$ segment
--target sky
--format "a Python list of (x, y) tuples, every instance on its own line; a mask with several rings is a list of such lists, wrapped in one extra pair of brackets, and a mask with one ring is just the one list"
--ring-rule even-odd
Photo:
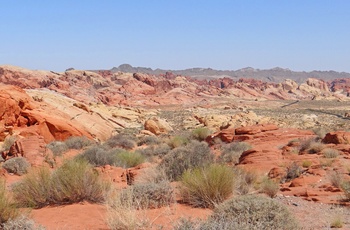
[(110, 69), (125, 63), (135, 66), (176, 70), (197, 67), (225, 70), (235, 70), (247, 67), (266, 69), (277, 67), (286, 68), (297, 71), (328, 70), (350, 72), (350, 1), (346, 0), (200, 0), (70, 0), (12, 0), (0, 0), (0, 65), (8, 64), (31, 69), (62, 71), (68, 68), (83, 69)]

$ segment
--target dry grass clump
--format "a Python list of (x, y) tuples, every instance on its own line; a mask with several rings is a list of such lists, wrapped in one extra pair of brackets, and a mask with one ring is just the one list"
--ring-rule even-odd
[(164, 143), (157, 145), (152, 145), (145, 148), (136, 150), (136, 152), (138, 152), (142, 155), (146, 157), (159, 157), (161, 158), (167, 154), (171, 149), (169, 145)]
[(46, 145), (47, 148), (51, 150), (54, 156), (60, 156), (67, 151), (68, 151), (68, 147), (65, 142), (57, 141), (53, 141)]
[(131, 192), (133, 206), (137, 209), (142, 209), (157, 208), (169, 205), (175, 201), (174, 196), (174, 191), (169, 182), (167, 181), (162, 181), (158, 183), (153, 182), (149, 183), (142, 183), (136, 184), (126, 190), (122, 191), (121, 196), (122, 199), (127, 199)]
[(172, 149), (187, 145), (190, 141), (188, 137), (182, 136), (175, 136), (171, 138), (168, 142), (168, 144)]
[(145, 160), (145, 158), (141, 153), (137, 152), (133, 152), (123, 151), (116, 154), (117, 164), (120, 166), (128, 168), (130, 167), (134, 167), (144, 162)]
[(10, 158), (10, 159), (4, 162), (2, 166), (7, 172), (16, 174), (17, 175), (22, 175), (27, 173), (30, 167), (30, 164), (25, 158), (21, 157), (13, 157), (15, 158)]
[(192, 137), (197, 140), (199, 141), (203, 141), (212, 133), (211, 130), (206, 127), (199, 127), (201, 128), (197, 128), (192, 131)]
[(31, 219), (24, 215), (20, 215), (22, 216), (18, 216), (17, 218), (8, 220), (7, 222), (1, 225), (0, 226), (1, 229), (4, 230), (43, 230), (46, 228), (40, 225), (38, 227), (37, 224)]
[(289, 165), (286, 169), (286, 175), (284, 179), (285, 181), (289, 181), (294, 179), (300, 176), (303, 170), (302, 167), (299, 166), (298, 163), (294, 162), (293, 163)]
[(132, 135), (125, 133), (121, 133), (114, 136), (113, 136), (106, 141), (105, 144), (106, 145), (110, 148), (114, 148), (118, 147), (126, 149), (132, 149), (135, 147), (136, 147), (135, 137)]
[(248, 194), (253, 188), (256, 182), (258, 177), (255, 171), (250, 171), (235, 167), (234, 170), (235, 179), (235, 183), (234, 188), (235, 188), (235, 192), (240, 195)]
[(113, 230), (124, 230), (145, 229), (149, 225), (147, 218), (143, 217), (139, 212), (138, 213), (133, 200), (132, 190), (126, 190), (123, 194), (119, 193), (115, 193), (110, 196), (107, 201), (108, 208), (107, 211), (107, 225)]
[(323, 149), (321, 153), (322, 153), (325, 158), (335, 158), (339, 155), (339, 151), (335, 149), (330, 148), (327, 148)]
[(251, 145), (245, 142), (231, 142), (233, 143), (226, 144), (222, 146), (222, 149), (220, 157), (221, 160), (227, 163), (231, 163), (235, 164), (239, 163), (239, 159), (243, 152), (252, 148)]
[(343, 181), (344, 183), (344, 178), (342, 177), (340, 173), (333, 171), (329, 173), (328, 177), (331, 183), (334, 187), (341, 188)]
[(30, 207), (39, 208), (51, 204), (64, 204), (80, 202), (84, 200), (92, 202), (102, 202), (105, 198), (105, 194), (109, 189), (109, 184), (103, 181), (99, 176), (98, 172), (89, 164), (85, 161), (76, 159), (67, 161), (59, 168), (57, 169), (51, 174), (48, 169), (42, 168), (32, 171), (28, 174), (19, 182), (13, 186), (13, 191), (14, 197), (18, 204), (23, 207)]
[(349, 200), (350, 200), (350, 181), (346, 181), (341, 183), (341, 188), (343, 191), (346, 199)]
[(80, 158), (84, 159), (94, 166), (115, 165), (117, 164), (117, 156), (118, 152), (123, 151), (125, 150), (120, 149), (107, 150), (104, 146), (100, 145), (96, 145), (89, 148), (82, 153), (83, 154), (78, 155), (78, 158)]
[(264, 178), (262, 181), (262, 183), (260, 185), (260, 191), (263, 193), (267, 194), (269, 197), (274, 198), (279, 190), (279, 184), (276, 182), (268, 178)]
[(16, 136), (6, 136), (2, 145), (1, 151), (6, 151), (10, 150), (10, 147), (14, 144), (17, 139)]
[(302, 162), (302, 167), (307, 168), (309, 168), (312, 164), (312, 162), (308, 160), (306, 160)]
[(161, 140), (156, 136), (145, 136), (141, 138), (139, 138), (141, 139), (137, 142), (138, 146), (146, 145), (148, 146), (153, 145), (157, 145), (161, 144)]
[(11, 201), (6, 190), (5, 182), (2, 180), (0, 180), (0, 227), (1, 229), (2, 224), (10, 220), (11, 219), (15, 219), (18, 215), (18, 211), (15, 206)]
[(75, 137), (71, 137), (66, 140), (65, 139), (65, 143), (69, 150), (70, 149), (81, 149), (87, 146), (89, 146), (94, 143), (93, 142), (87, 138), (83, 136), (73, 136)]
[(310, 154), (313, 154), (321, 152), (326, 146), (326, 145), (320, 142), (319, 142), (317, 138), (308, 138), (310, 139), (303, 140), (301, 141), (300, 146), (300, 152), (306, 152)]
[(164, 170), (169, 180), (173, 181), (178, 179), (182, 175), (184, 171), (197, 167), (201, 167), (213, 163), (214, 157), (210, 150), (207, 143), (195, 141), (192, 141), (184, 147), (178, 147), (172, 150), (167, 154), (164, 157), (162, 161), (159, 166), (160, 168)]
[(202, 168), (197, 168), (190, 170), (188, 170), (182, 175), (181, 180), (182, 187), (181, 188), (181, 194), (183, 201), (192, 205), (196, 207), (213, 207), (218, 204), (222, 202), (230, 196), (231, 196), (233, 192), (234, 180), (234, 174), (232, 169), (227, 166), (215, 164)]

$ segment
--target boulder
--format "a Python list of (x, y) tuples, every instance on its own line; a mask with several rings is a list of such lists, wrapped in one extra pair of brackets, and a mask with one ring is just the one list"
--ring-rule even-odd
[(173, 131), (172, 127), (164, 120), (157, 117), (153, 117), (149, 119), (144, 123), (144, 127), (146, 131), (147, 130), (153, 133), (154, 134), (158, 135), (163, 133), (167, 133), (171, 131)]
[(322, 141), (327, 144), (350, 144), (350, 132), (340, 131), (334, 131), (336, 132), (331, 132), (326, 134)]

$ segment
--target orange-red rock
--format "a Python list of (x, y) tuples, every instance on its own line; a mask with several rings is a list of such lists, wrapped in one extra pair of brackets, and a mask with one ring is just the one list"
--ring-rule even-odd
[(325, 134), (327, 135), (323, 138), (323, 142), (326, 143), (331, 144), (329, 143), (338, 144), (349, 144), (350, 142), (350, 132), (340, 131), (335, 131), (337, 132), (332, 132)]

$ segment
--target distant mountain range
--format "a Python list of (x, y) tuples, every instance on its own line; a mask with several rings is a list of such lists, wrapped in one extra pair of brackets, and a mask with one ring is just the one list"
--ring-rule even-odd
[(167, 72), (171, 72), (176, 75), (189, 76), (196, 78), (208, 79), (219, 78), (227, 77), (235, 79), (246, 78), (250, 78), (257, 79), (268, 82), (280, 82), (286, 79), (291, 79), (299, 83), (304, 82), (308, 78), (314, 78), (326, 80), (332, 80), (342, 78), (350, 78), (350, 73), (343, 72), (329, 71), (323, 71), (299, 72), (281, 68), (277, 67), (272, 69), (262, 70), (249, 67), (237, 70), (217, 70), (209, 68), (194, 68), (182, 70), (174, 70), (154, 69), (143, 67), (134, 67), (128, 64), (123, 64), (118, 67), (114, 67), (109, 71), (114, 72), (129, 72), (134, 73), (138, 72), (141, 73), (145, 73), (153, 75), (159, 75), (164, 74)]

